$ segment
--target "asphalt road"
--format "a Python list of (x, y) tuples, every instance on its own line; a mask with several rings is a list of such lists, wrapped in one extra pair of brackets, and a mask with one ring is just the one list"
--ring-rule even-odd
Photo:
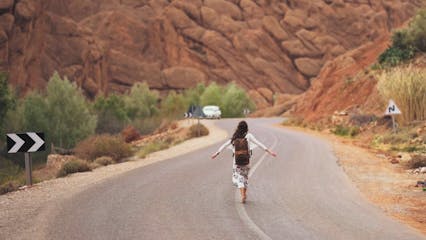
[[(366, 201), (352, 184), (337, 163), (329, 145), (323, 141), (304, 134), (273, 127), (271, 123), (278, 123), (278, 119), (248, 119), (249, 129), (258, 139), (278, 153), (277, 159), (271, 157), (258, 148), (254, 151), (247, 204), (241, 204), (236, 190), (231, 183), (232, 163), (231, 152), (227, 151), (211, 161), (210, 156), (220, 145), (215, 145), (186, 155), (137, 169), (98, 185), (67, 200), (58, 207), (55, 217), (49, 220), (45, 238), (50, 239), (242, 239), (376, 239), (426, 239), (414, 230), (390, 218)], [(221, 120), (217, 124), (230, 132), (234, 130), (238, 120)]]

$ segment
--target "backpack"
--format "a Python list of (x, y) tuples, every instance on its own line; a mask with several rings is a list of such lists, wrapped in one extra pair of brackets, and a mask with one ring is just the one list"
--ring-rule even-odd
[(244, 138), (239, 138), (235, 139), (233, 143), (235, 148), (235, 157), (236, 165), (243, 166), (248, 165), (250, 160), (249, 145), (247, 140), (244, 136)]

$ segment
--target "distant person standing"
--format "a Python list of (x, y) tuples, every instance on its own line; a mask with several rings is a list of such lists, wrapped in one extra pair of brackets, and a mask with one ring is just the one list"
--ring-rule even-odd
[(258, 141), (252, 134), (248, 132), (248, 124), (244, 121), (240, 121), (231, 139), (227, 141), (220, 147), (218, 151), (211, 156), (212, 159), (216, 158), (225, 148), (232, 145), (232, 149), (234, 154), (233, 173), (232, 180), (234, 184), (240, 189), (242, 203), (245, 203), (247, 196), (248, 179), (248, 175), (250, 168), (250, 162), (251, 152), (255, 145), (259, 146), (272, 156), (276, 157), (276, 154), (268, 149), (265, 145)]

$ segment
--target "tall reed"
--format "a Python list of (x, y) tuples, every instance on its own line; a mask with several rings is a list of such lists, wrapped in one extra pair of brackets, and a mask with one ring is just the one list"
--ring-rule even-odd
[(426, 120), (426, 69), (414, 67), (410, 65), (409, 66), (393, 68), (383, 72), (378, 77), (379, 81), (377, 86), (379, 91), (386, 101), (392, 98), (402, 113), (401, 116), (402, 123), (409, 123), (418, 120)]

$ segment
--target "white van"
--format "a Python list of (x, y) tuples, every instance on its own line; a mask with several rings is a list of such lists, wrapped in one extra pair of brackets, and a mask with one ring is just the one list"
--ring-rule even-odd
[(209, 106), (204, 106), (202, 110), (206, 118), (215, 119), (220, 119), (221, 117), (221, 112), (219, 107), (217, 106), (211, 105), (207, 105)]

